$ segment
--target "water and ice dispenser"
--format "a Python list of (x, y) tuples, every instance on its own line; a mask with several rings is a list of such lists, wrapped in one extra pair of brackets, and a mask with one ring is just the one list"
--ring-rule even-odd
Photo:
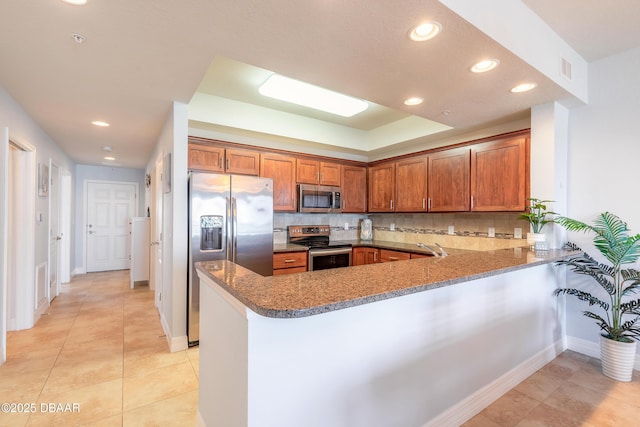
[(200, 240), (200, 250), (222, 250), (223, 222), (223, 216), (217, 215), (204, 215), (200, 217)]

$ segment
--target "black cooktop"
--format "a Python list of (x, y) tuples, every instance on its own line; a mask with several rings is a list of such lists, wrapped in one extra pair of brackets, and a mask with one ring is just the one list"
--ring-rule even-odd
[(297, 244), (309, 247), (310, 248), (328, 248), (351, 247), (352, 245), (348, 242), (332, 240), (330, 238), (330, 226), (326, 225), (319, 225), (303, 226), (297, 225), (288, 227), (288, 239), (289, 243)]

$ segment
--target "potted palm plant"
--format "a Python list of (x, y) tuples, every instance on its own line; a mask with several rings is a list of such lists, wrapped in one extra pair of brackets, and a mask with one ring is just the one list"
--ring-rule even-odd
[(551, 211), (547, 211), (547, 204), (554, 202), (550, 200), (543, 200), (536, 198), (528, 198), (530, 205), (527, 212), (520, 215), (519, 219), (525, 220), (530, 223), (531, 233), (527, 234), (528, 243), (537, 250), (541, 250), (548, 249), (548, 245), (546, 245), (546, 237), (542, 230), (546, 224), (554, 222), (554, 218), (548, 216), (557, 214)]
[(640, 271), (624, 267), (636, 262), (640, 256), (640, 234), (630, 236), (626, 223), (612, 213), (604, 212), (597, 217), (592, 225), (564, 217), (555, 218), (555, 222), (563, 226), (570, 231), (594, 233), (593, 244), (609, 263), (600, 263), (591, 257), (574, 244), (568, 243), (568, 248), (581, 251), (581, 254), (556, 262), (560, 265), (567, 265), (573, 272), (593, 278), (598, 285), (606, 291), (598, 296), (583, 290), (572, 288), (557, 289), (554, 295), (571, 295), (599, 309), (601, 314), (588, 310), (582, 313), (587, 317), (595, 320), (601, 330), (600, 348), (603, 374), (619, 381), (631, 381), (636, 351), (636, 340), (640, 339), (640, 299), (629, 298), (640, 289)]

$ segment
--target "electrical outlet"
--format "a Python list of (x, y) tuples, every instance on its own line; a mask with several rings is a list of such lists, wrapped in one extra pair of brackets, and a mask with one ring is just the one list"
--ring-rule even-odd
[(488, 237), (495, 237), (495, 228), (493, 227), (489, 227), (488, 230)]
[(395, 223), (391, 223), (389, 227), (390, 231), (394, 231), (395, 229)]
[(517, 227), (515, 228), (514, 229), (514, 238), (517, 239), (522, 239), (522, 228)]
[(449, 235), (453, 235), (455, 232), (454, 226), (453, 225), (449, 225), (451, 226), (448, 226), (448, 233)]

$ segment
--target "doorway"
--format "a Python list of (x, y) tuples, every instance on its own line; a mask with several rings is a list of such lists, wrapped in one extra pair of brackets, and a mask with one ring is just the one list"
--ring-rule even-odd
[(130, 258), (129, 219), (137, 214), (138, 183), (128, 182), (87, 181), (85, 187), (86, 212), (85, 233), (86, 260), (87, 272), (93, 272), (128, 269), (130, 265)]
[(3, 283), (6, 299), (2, 313), (3, 322), (7, 330), (17, 330), (30, 328), (34, 325), (36, 317), (35, 260), (34, 238), (35, 234), (35, 200), (36, 196), (35, 167), (35, 150), (31, 145), (15, 142), (4, 138), (2, 142), (2, 151), (6, 160), (6, 172), (0, 205), (5, 204), (0, 215), (5, 237), (2, 242), (4, 255)]
[(60, 278), (59, 274), (60, 270), (60, 242), (62, 238), (60, 230), (60, 211), (61, 205), (60, 201), (61, 191), (60, 192), (59, 167), (51, 161), (49, 163), (49, 228), (49, 254), (48, 258), (49, 272), (49, 286), (47, 291), (49, 304), (59, 293), (60, 289)]
[(161, 152), (157, 157), (151, 181), (151, 225), (150, 284), (150, 288), (155, 290), (155, 304), (158, 310), (162, 313), (163, 266), (162, 262), (163, 252), (163, 196), (162, 183), (163, 155)]

